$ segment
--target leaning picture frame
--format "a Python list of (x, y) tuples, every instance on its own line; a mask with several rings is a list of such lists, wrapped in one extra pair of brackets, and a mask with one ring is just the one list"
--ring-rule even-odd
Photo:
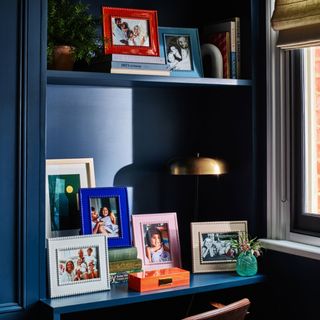
[(96, 188), (79, 188), (79, 196), (81, 216), (81, 226), (82, 234), (97, 234), (101, 233), (107, 236), (109, 248), (122, 247), (127, 247), (131, 246), (131, 238), (129, 218), (127, 187), (98, 187)]
[(70, 158), (66, 159), (46, 159), (46, 179), (45, 183), (46, 193), (46, 238), (79, 235), (81, 230), (81, 220), (78, 196), (78, 191), (80, 187), (95, 187), (95, 182), (94, 163), (93, 158)]
[(105, 236), (101, 235), (59, 237), (48, 239), (48, 258), (49, 292), (50, 298), (67, 296), (106, 290), (110, 290), (108, 251), (106, 244)]
[[(181, 261), (180, 244), (176, 212), (170, 212), (168, 213), (134, 214), (132, 216), (132, 226), (133, 230), (134, 244), (137, 248), (138, 254), (138, 258), (142, 259), (142, 269), (145, 271), (166, 268), (177, 267), (181, 267)], [(159, 246), (156, 251), (152, 249), (155, 245)]]
[(115, 53), (124, 54), (142, 55), (159, 56), (158, 20), (157, 14), (157, 10), (148, 10), (124, 8), (119, 8), (103, 6), (102, 8), (103, 28), (104, 44), (105, 54), (111, 54)]
[(236, 267), (236, 261), (232, 254), (231, 241), (232, 239), (237, 240), (247, 232), (247, 221), (211, 221), (209, 222), (191, 222), (191, 229), (192, 251), (192, 265), (193, 273), (215, 272), (230, 271), (234, 271)]
[(172, 76), (181, 77), (203, 77), (203, 70), (199, 37), (198, 30), (197, 28), (183, 28), (163, 27), (159, 27), (160, 56), (165, 58), (166, 64), (168, 64)]

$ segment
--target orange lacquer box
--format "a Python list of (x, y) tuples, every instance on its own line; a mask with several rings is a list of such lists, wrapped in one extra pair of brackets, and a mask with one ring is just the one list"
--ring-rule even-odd
[(180, 286), (190, 286), (190, 272), (186, 270), (174, 267), (172, 268), (160, 269), (156, 270), (140, 272), (130, 273), (128, 279), (128, 287), (133, 290), (141, 292), (153, 290), (164, 289)]

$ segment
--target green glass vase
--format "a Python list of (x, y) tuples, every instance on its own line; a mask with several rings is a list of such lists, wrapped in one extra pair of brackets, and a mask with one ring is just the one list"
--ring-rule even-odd
[(256, 274), (258, 270), (258, 267), (257, 260), (254, 254), (252, 254), (249, 250), (248, 252), (244, 252), (240, 253), (237, 259), (236, 266), (236, 271), (238, 275), (243, 276), (252, 276)]

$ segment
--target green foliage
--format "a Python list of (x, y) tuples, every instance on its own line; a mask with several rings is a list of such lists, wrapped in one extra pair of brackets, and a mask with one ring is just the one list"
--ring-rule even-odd
[(100, 46), (97, 34), (97, 28), (98, 22), (88, 10), (89, 6), (81, 2), (72, 2), (69, 0), (48, 0), (48, 61), (50, 62), (55, 45), (68, 45), (73, 47), (73, 53), (75, 60), (86, 60), (88, 64), (99, 49)]
[(234, 251), (234, 254), (238, 255), (241, 253), (247, 253), (251, 252), (253, 254), (257, 257), (261, 255), (262, 253), (262, 244), (256, 237), (251, 239), (247, 233), (244, 233), (239, 235), (239, 239), (238, 240), (232, 239), (231, 242), (231, 247)]

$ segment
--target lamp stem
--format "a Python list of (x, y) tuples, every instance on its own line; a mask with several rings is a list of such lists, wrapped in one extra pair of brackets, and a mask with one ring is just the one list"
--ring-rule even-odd
[(196, 175), (195, 178), (195, 195), (194, 212), (194, 217), (193, 215), (194, 222), (197, 222), (198, 220), (199, 202), (199, 175)]

